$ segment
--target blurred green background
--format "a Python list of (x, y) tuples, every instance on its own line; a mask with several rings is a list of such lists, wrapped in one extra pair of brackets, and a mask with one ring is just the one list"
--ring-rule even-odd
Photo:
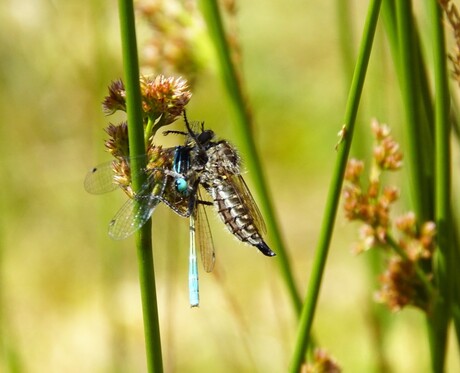
[[(83, 188), (85, 174), (92, 166), (110, 159), (103, 149), (104, 126), (124, 117), (105, 117), (100, 107), (110, 81), (122, 76), (117, 6), (115, 1), (89, 1), (3, 0), (0, 4), (0, 165), (1, 169), (0, 260), (0, 326), (2, 340), (0, 360), (1, 372), (144, 372), (146, 368), (136, 254), (132, 238), (117, 243), (107, 236), (107, 224), (126, 198), (119, 191), (99, 197), (87, 194)], [(342, 52), (343, 35), (339, 36), (337, 1), (308, 2), (297, 0), (288, 2), (252, 0), (238, 3), (237, 30), (242, 49), (244, 76), (254, 114), (256, 139), (299, 289), (304, 295), (328, 187), (351, 74)], [(282, 372), (287, 370), (296, 334), (296, 317), (279, 274), (276, 258), (267, 258), (232, 237), (217, 218), (210, 218), (218, 256), (214, 274), (200, 274), (201, 308), (191, 310), (188, 304), (188, 223), (161, 205), (153, 216), (154, 252), (164, 364), (166, 372)], [(314, 326), (319, 343), (349, 372), (374, 372), (379, 367), (374, 340), (380, 338), (392, 372), (427, 371), (429, 359), (423, 315), (411, 308), (394, 315), (372, 301), (376, 283), (365, 256), (355, 257), (349, 252), (356, 235), (356, 226), (347, 224), (340, 211)], [(375, 117), (393, 127), (397, 140), (402, 117), (396, 79), (381, 26), (378, 32), (360, 113), (355, 153), (362, 154), (368, 148), (370, 118)], [(212, 65), (199, 79), (187, 111), (191, 120), (203, 120), (220, 136), (236, 143), (226, 95)], [(350, 1), (353, 33), (345, 35), (355, 50), (361, 32), (366, 1)], [(378, 338), (371, 316), (374, 308), (383, 310), (387, 336)], [(458, 371), (458, 361), (451, 359), (449, 371)], [(178, 138), (167, 137), (165, 145), (177, 144)], [(251, 186), (250, 171), (245, 176)]]

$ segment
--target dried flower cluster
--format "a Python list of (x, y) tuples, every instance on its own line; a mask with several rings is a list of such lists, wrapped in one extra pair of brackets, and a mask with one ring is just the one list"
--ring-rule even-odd
[[(137, 19), (140, 23), (139, 27), (145, 32), (139, 34), (148, 36), (141, 43), (141, 57), (142, 71), (151, 74), (163, 73), (169, 75), (176, 75), (185, 76), (193, 88), (200, 73), (209, 63), (208, 39), (205, 35), (206, 31), (205, 23), (197, 7), (197, 2), (192, 0), (140, 0), (135, 3), (138, 15)], [(233, 62), (236, 67), (241, 66), (242, 57), (237, 28), (237, 4), (235, 0), (223, 0), (219, 5), (222, 11), (222, 19), (225, 24), (226, 36)], [(241, 73), (237, 71), (238, 79), (241, 80)]]
[(197, 5), (195, 1), (163, 0), (142, 0), (136, 2), (137, 18), (145, 27), (144, 35), (148, 38), (142, 42), (141, 57), (143, 70), (155, 74), (159, 72), (170, 75), (184, 75), (193, 86), (199, 72), (203, 69), (202, 36), (204, 32), (203, 22), (197, 9)]
[(455, 5), (451, 0), (438, 0), (438, 1), (447, 17), (447, 19), (451, 26), (453, 31), (453, 35), (455, 40), (456, 46), (455, 50), (453, 54), (449, 54), (449, 59), (451, 60), (453, 69), (453, 75), (456, 80), (460, 85), (460, 15)]
[(373, 158), (376, 164), (376, 171), (395, 171), (401, 168), (402, 164), (402, 153), (400, 150), (399, 144), (390, 136), (390, 130), (388, 126), (384, 124), (379, 124), (375, 119), (371, 123), (372, 132), (376, 140), (376, 144), (373, 151)]
[(105, 131), (109, 136), (109, 139), (105, 141), (105, 146), (109, 153), (115, 158), (123, 158), (129, 156), (129, 152), (128, 131), (127, 122), (123, 122), (117, 125), (110, 123), (109, 124)]
[(436, 226), (434, 222), (425, 222), (417, 229), (417, 224), (415, 215), (412, 211), (406, 214), (397, 218), (395, 224), (398, 230), (404, 235), (404, 239), (400, 240), (399, 244), (407, 254), (409, 259), (413, 261), (428, 259), (432, 257), (435, 247)]
[(321, 349), (315, 349), (314, 355), (313, 362), (307, 364), (303, 366), (301, 372), (304, 373), (340, 373), (342, 370), (334, 359), (330, 356), (329, 356), (327, 352)]
[(399, 191), (394, 187), (385, 187), (381, 188), (380, 181), (380, 176), (383, 171), (391, 171), (398, 170), (402, 164), (402, 154), (399, 149), (399, 146), (390, 135), (390, 131), (387, 125), (380, 125), (375, 119), (372, 123), (372, 129), (376, 142), (373, 154), (373, 162), (370, 179), (366, 189), (361, 183), (361, 180), (364, 169), (364, 163), (359, 160), (351, 159), (348, 164), (345, 175), (346, 184), (343, 190), (345, 215), (350, 220), (358, 220), (364, 223), (360, 233), (362, 239), (360, 245), (356, 248), (358, 253), (380, 244), (385, 244), (385, 239), (390, 223), (390, 207), (399, 198)]
[(426, 289), (415, 273), (415, 261), (405, 260), (397, 256), (393, 256), (389, 258), (386, 269), (380, 278), (381, 284), (381, 288), (375, 295), (375, 300), (388, 306), (390, 310), (395, 312), (400, 310), (407, 305), (411, 305), (426, 311), (430, 310), (430, 300)]
[[(434, 252), (436, 228), (433, 222), (418, 223), (415, 214), (411, 212), (393, 220), (390, 213), (392, 206), (399, 197), (399, 190), (392, 186), (381, 186), (381, 176), (384, 171), (395, 171), (401, 168), (403, 158), (399, 145), (391, 136), (389, 127), (374, 120), (372, 124), (372, 130), (375, 140), (372, 167), (366, 188), (363, 184), (364, 162), (353, 159), (349, 161), (345, 175), (346, 184), (343, 190), (344, 208), (347, 219), (359, 221), (363, 223), (359, 231), (360, 240), (355, 249), (356, 254), (377, 247), (393, 247), (399, 254), (390, 257), (387, 269), (381, 277), (382, 286), (377, 295), (378, 300), (387, 304), (391, 310), (398, 310), (409, 304), (428, 310), (429, 306), (429, 301), (426, 288), (414, 269), (422, 262), (429, 262)], [(391, 230), (393, 226), (398, 230), (400, 238), (397, 242), (391, 238)], [(429, 271), (425, 277), (431, 277)]]
[(173, 122), (180, 116), (191, 97), (191, 93), (187, 81), (181, 78), (175, 78), (171, 77), (167, 78), (162, 75), (153, 78), (141, 77), (140, 82), (143, 109), (149, 119), (155, 120), (161, 118), (162, 124), (167, 125)]
[[(163, 126), (172, 123), (181, 114), (191, 97), (191, 93), (187, 81), (181, 78), (167, 77), (159, 75), (153, 78), (151, 77), (141, 76), (140, 81), (142, 100), (142, 105), (146, 122), (149, 120), (155, 121), (161, 119)], [(126, 111), (126, 91), (122, 80), (113, 81), (109, 88), (109, 95), (103, 100), (103, 110), (108, 115), (112, 114), (119, 110)]]
[[(105, 143), (106, 149), (113, 155), (115, 159), (112, 163), (112, 168), (114, 172), (114, 182), (132, 199), (134, 195), (134, 191), (132, 190), (131, 177), (131, 171), (129, 157), (128, 130), (126, 122), (123, 122), (118, 125), (110, 124), (105, 130), (109, 136)], [(159, 169), (165, 166), (165, 162), (170, 162), (170, 157), (165, 154), (161, 146), (156, 146), (149, 142), (147, 152), (147, 157), (148, 163), (147, 168), (152, 169)], [(160, 176), (158, 176), (158, 180), (160, 180)]]
[(103, 110), (107, 116), (113, 114), (118, 110), (126, 112), (126, 91), (123, 83), (120, 79), (112, 82), (110, 86), (108, 87), (109, 91), (109, 95), (104, 98), (103, 105)]
[[(146, 77), (140, 77), (141, 94), (144, 117), (144, 129), (146, 141), (147, 162), (149, 170), (161, 169), (169, 159), (160, 146), (155, 146), (152, 141), (156, 130), (162, 126), (172, 123), (180, 116), (191, 97), (187, 82), (181, 78), (166, 77), (160, 75), (154, 78)], [(105, 143), (106, 149), (115, 157), (112, 166), (115, 175), (113, 180), (132, 198), (134, 194), (131, 188), (131, 175), (129, 155), (128, 127), (126, 121), (116, 125), (110, 123), (105, 130), (109, 136)], [(103, 109), (106, 114), (112, 114), (119, 110), (126, 111), (126, 92), (122, 80), (116, 80), (109, 87), (109, 95), (103, 100)], [(150, 172), (150, 177), (155, 178), (155, 173)], [(161, 179), (160, 174), (157, 179)]]

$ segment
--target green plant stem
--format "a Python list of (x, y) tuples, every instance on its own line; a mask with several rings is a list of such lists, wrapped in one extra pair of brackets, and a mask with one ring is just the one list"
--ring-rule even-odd
[(370, 0), (369, 7), (358, 57), (352, 81), (346, 108), (344, 137), (338, 148), (338, 155), (329, 190), (323, 221), (318, 244), (316, 250), (306, 297), (302, 310), (294, 352), (290, 367), (290, 372), (295, 373), (299, 372), (303, 361), (305, 352), (308, 346), (311, 328), (313, 320), (326, 261), (341, 193), (344, 175), (352, 140), (355, 122), (373, 43), (380, 8), (381, 0)]
[(403, 103), (406, 113), (406, 118), (405, 125), (408, 151), (406, 152), (408, 161), (408, 166), (410, 173), (410, 194), (416, 215), (422, 221), (428, 221), (432, 216), (430, 213), (431, 209), (430, 186), (431, 185), (427, 177), (426, 172), (430, 172), (428, 164), (423, 154), (429, 148), (423, 145), (427, 140), (427, 136), (423, 136), (424, 134), (421, 118), (419, 105), (417, 100), (420, 86), (417, 79), (418, 65), (417, 50), (414, 45), (415, 35), (411, 5), (411, 0), (396, 1), (396, 13), (399, 43), (399, 73)]
[[(125, 81), (127, 95), (126, 100), (127, 108), (130, 155), (132, 159), (131, 164), (132, 183), (135, 193), (145, 181), (145, 174), (140, 172), (145, 166), (146, 161), (142, 156), (146, 153), (144, 138), (144, 133), (139, 80), (139, 73), (133, 5), (132, 0), (119, 0), (119, 10)], [(148, 372), (163, 372), (162, 358), (155, 281), (151, 235), (151, 219), (136, 232), (136, 242), (144, 324), (147, 364)]]
[(437, 299), (432, 314), (428, 316), (428, 328), (429, 332), (433, 372), (443, 372), (445, 363), (448, 328), (451, 315), (451, 298), (453, 281), (451, 265), (453, 256), (451, 252), (452, 245), (451, 216), (450, 206), (451, 202), (450, 133), (450, 97), (448, 84), (443, 23), (441, 10), (436, 0), (429, 0), (429, 6), (433, 39), (434, 75), (435, 95), (436, 99), (435, 108), (435, 215), (438, 233), (437, 237), (438, 249), (435, 253), (433, 265), (434, 273), (440, 295)]
[(394, 0), (385, 0), (382, 5), (382, 10), (381, 12), (385, 27), (387, 37), (395, 63), (396, 70), (398, 75), (400, 74), (399, 69), (399, 59), (395, 57), (399, 54), (397, 52), (399, 49), (399, 41), (397, 35), (396, 12), (395, 7)]
[(236, 120), (235, 122), (241, 141), (243, 151), (246, 155), (245, 161), (253, 177), (254, 184), (257, 191), (266, 220), (270, 235), (274, 242), (274, 247), (277, 254), (277, 258), (284, 281), (288, 289), (289, 295), (296, 313), (299, 314), (301, 307), (301, 301), (295, 284), (288, 257), (281, 235), (278, 222), (276, 218), (268, 189), (262, 169), (261, 163), (257, 152), (253, 135), (251, 129), (251, 116), (248, 108), (247, 101), (244, 95), (237, 72), (231, 58), (230, 48), (226, 38), (218, 5), (216, 0), (202, 0), (200, 3), (202, 12), (208, 28), (208, 30), (215, 48), (222, 78), (230, 99)]
[[(422, 148), (426, 157), (427, 165), (425, 173), (431, 177), (432, 164), (433, 160), (431, 156), (433, 134), (432, 124), (434, 120), (432, 100), (430, 96), (429, 80), (426, 65), (421, 50), (420, 36), (413, 21), (409, 24), (414, 26), (411, 44), (413, 55), (413, 62), (417, 68), (411, 68), (415, 70), (414, 77), (417, 76), (417, 84), (420, 88), (414, 92), (414, 100), (417, 100), (415, 108), (421, 121), (417, 126), (420, 134), (418, 139), (424, 141)], [(401, 87), (404, 85), (404, 81), (403, 72), (401, 68), (402, 57), (400, 47), (400, 41), (398, 37), (397, 20), (394, 0), (385, 0), (382, 5), (382, 13), (385, 25), (385, 28), (392, 54), (397, 74)]]
[[(352, 76), (354, 64), (355, 53), (353, 39), (353, 23), (350, 9), (351, 5), (349, 2), (341, 0), (336, 0), (337, 23), (338, 27), (337, 34), (340, 40), (338, 44), (341, 54), (344, 73), (345, 76)], [(347, 85), (351, 82), (347, 81)]]
[[(456, 335), (457, 341), (457, 348), (460, 353), (460, 279), (456, 276), (452, 276), (452, 272), (450, 272), (451, 276), (453, 280), (453, 288), (451, 304), (452, 310), (452, 316), (455, 328)], [(460, 255), (459, 251), (460, 243), (459, 235), (457, 230), (452, 229), (453, 237), (452, 263), (460, 263)], [(457, 223), (458, 219), (453, 213), (452, 226), (457, 226), (456, 221)]]

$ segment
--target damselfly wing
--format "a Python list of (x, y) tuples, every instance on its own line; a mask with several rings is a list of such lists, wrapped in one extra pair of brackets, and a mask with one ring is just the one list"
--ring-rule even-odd
[(121, 207), (109, 224), (109, 234), (113, 239), (120, 240), (128, 237), (143, 226), (151, 216), (158, 204), (163, 201), (167, 185), (172, 182), (173, 177), (166, 171), (162, 169), (153, 169), (141, 171), (146, 173), (146, 181), (136, 195), (131, 191), (126, 189), (131, 187), (128, 183), (125, 189), (124, 186), (116, 182), (116, 175), (113, 168), (113, 162), (108, 162), (89, 171), (85, 179), (84, 185), (86, 190), (93, 194), (100, 194), (112, 191), (119, 187), (124, 188), (128, 195), (133, 193), (132, 197)]
[(163, 202), (181, 216), (190, 216), (190, 209), (188, 199), (178, 192), (174, 182), (180, 176), (171, 171), (173, 160), (174, 148), (165, 148), (157, 147), (156, 160), (148, 162), (146, 167), (140, 171), (146, 180), (137, 193), (133, 192), (131, 183), (132, 173), (130, 164), (133, 158), (124, 157), (105, 163), (90, 170), (85, 179), (84, 186), (89, 193), (100, 194), (112, 191), (120, 187), (130, 198), (122, 207), (111, 221), (109, 225), (109, 235), (115, 239), (123, 239), (131, 235), (138, 229), (143, 226), (150, 217), (159, 203)]

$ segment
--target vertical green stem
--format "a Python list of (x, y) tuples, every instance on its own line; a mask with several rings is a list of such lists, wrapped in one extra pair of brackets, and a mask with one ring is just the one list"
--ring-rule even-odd
[[(413, 55), (412, 62), (416, 65), (411, 67), (417, 74), (417, 84), (420, 88), (416, 90), (414, 101), (417, 100), (416, 107), (421, 122), (417, 124), (420, 134), (418, 139), (424, 140), (424, 144), (417, 146), (423, 149), (427, 162), (425, 174), (429, 175), (431, 174), (433, 158), (431, 158), (433, 145), (432, 141), (433, 137), (433, 131), (432, 127), (434, 122), (433, 106), (432, 101), (429, 80), (426, 63), (423, 57), (420, 37), (415, 22), (411, 22), (409, 26), (413, 26), (412, 39), (410, 43)], [(409, 77), (403, 77), (403, 72), (401, 68), (403, 59), (401, 54), (403, 52), (400, 48), (400, 41), (398, 38), (398, 33), (395, 0), (385, 0), (382, 5), (382, 13), (385, 25), (386, 35), (387, 35), (395, 66), (401, 86), (404, 86), (403, 80)], [(431, 188), (427, 189), (431, 192)], [(407, 53), (406, 48), (404, 52)]]
[[(451, 302), (452, 317), (454, 325), (457, 344), (457, 353), (460, 353), (460, 280), (457, 276), (453, 276), (453, 271), (450, 267), (450, 277), (453, 281), (453, 288)], [(460, 255), (459, 250), (460, 244), (460, 240), (458, 236), (458, 231), (452, 228), (453, 238), (453, 247), (451, 261), (454, 263), (460, 263)], [(457, 226), (456, 222), (459, 220), (456, 216), (452, 220), (452, 226)]]
[[(145, 159), (139, 156), (145, 154), (144, 134), (139, 81), (139, 73), (133, 5), (132, 0), (119, 0), (119, 10), (125, 81), (127, 95), (126, 100), (127, 105), (128, 127), (130, 154), (132, 158), (131, 166), (132, 170), (132, 182), (134, 191), (138, 191), (145, 180), (145, 174), (139, 171), (145, 167)], [(151, 237), (151, 219), (141, 229), (136, 232), (136, 241), (143, 314), (148, 372), (162, 372), (163, 369), (158, 314)]]
[(215, 47), (221, 72), (225, 87), (229, 95), (236, 121), (237, 130), (240, 135), (243, 151), (247, 156), (245, 161), (253, 177), (254, 184), (258, 194), (265, 216), (270, 235), (274, 241), (274, 247), (277, 254), (277, 259), (280, 265), (281, 272), (295, 310), (299, 314), (301, 307), (301, 301), (297, 290), (295, 284), (288, 257), (281, 235), (263, 172), (261, 164), (256, 148), (251, 129), (251, 117), (245, 96), (244, 95), (237, 72), (231, 58), (231, 52), (225, 34), (218, 5), (216, 0), (201, 0), (201, 7), (209, 32)]
[[(349, 2), (341, 0), (336, 0), (337, 24), (337, 32), (339, 39), (338, 47), (340, 48), (344, 75), (351, 78), (354, 67), (354, 62), (356, 51), (354, 50), (353, 35), (353, 23), (350, 9), (351, 5)], [(347, 80), (347, 85), (351, 83)]]
[(416, 214), (421, 221), (427, 221), (430, 217), (431, 204), (429, 194), (429, 183), (426, 177), (426, 169), (429, 165), (424, 161), (423, 152), (428, 148), (421, 145), (427, 140), (423, 138), (422, 124), (417, 98), (420, 86), (417, 82), (417, 56), (414, 44), (414, 30), (411, 4), (410, 0), (396, 1), (396, 8), (399, 45), (399, 58), (400, 56), (399, 70), (401, 81), (402, 98), (406, 114), (406, 121), (405, 126), (408, 149), (407, 153), (409, 172), (410, 170), (410, 194)]
[(450, 153), (450, 122), (449, 118), (450, 108), (450, 97), (449, 93), (446, 63), (446, 55), (442, 15), (441, 10), (436, 0), (429, 1), (433, 40), (434, 70), (435, 95), (436, 99), (435, 106), (435, 215), (438, 233), (437, 237), (438, 249), (435, 254), (434, 263), (434, 272), (440, 295), (435, 304), (432, 314), (428, 316), (428, 326), (430, 337), (430, 343), (432, 359), (432, 372), (443, 372), (447, 345), (447, 332), (451, 314), (450, 305), (453, 283), (451, 265), (453, 256), (451, 252), (452, 247), (451, 215), (450, 206), (451, 202)]
[(296, 344), (289, 372), (295, 373), (299, 372), (303, 361), (305, 352), (308, 347), (311, 329), (325, 266), (341, 192), (342, 184), (352, 140), (356, 117), (367, 70), (380, 9), (381, 0), (371, 0), (370, 2), (357, 62), (354, 73), (346, 109), (344, 139), (338, 149), (338, 156), (331, 182), (325, 209), (325, 213), (308, 286), (307, 294), (303, 307), (299, 324)]

